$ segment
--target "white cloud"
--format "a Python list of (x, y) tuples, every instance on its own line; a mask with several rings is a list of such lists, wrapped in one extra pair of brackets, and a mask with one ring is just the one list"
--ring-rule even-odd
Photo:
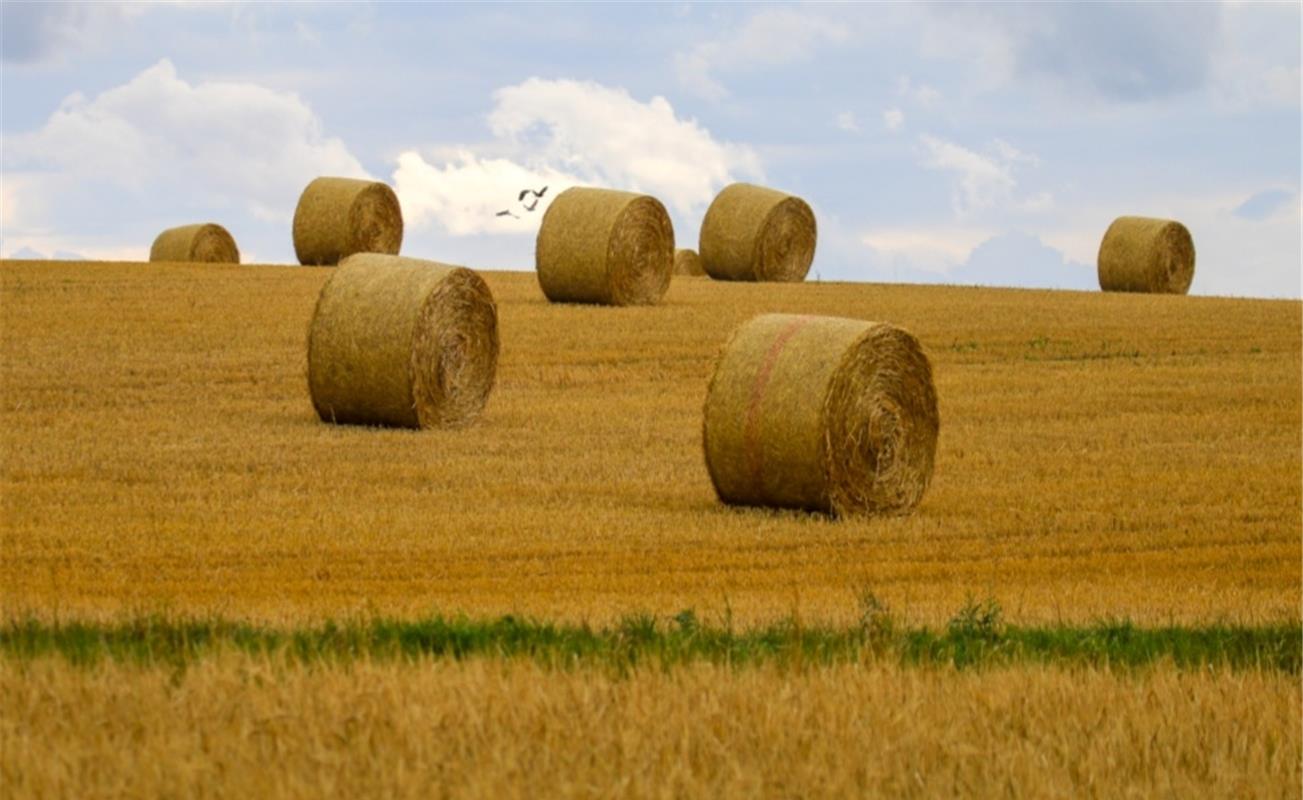
[(843, 131), (855, 133), (860, 132), (860, 128), (853, 112), (847, 111), (838, 114), (836, 122), (838, 128)]
[(997, 138), (992, 141), (992, 148), (1002, 161), (1009, 163), (1023, 163), (1033, 166), (1040, 166), (1040, 160), (1037, 156), (1023, 152), (1004, 140)]
[(861, 235), (860, 242), (874, 250), (892, 264), (928, 272), (945, 273), (965, 263), (975, 248), (992, 237), (994, 232), (988, 228), (945, 226), (918, 227), (873, 229)]
[(930, 108), (940, 103), (942, 96), (940, 91), (925, 83), (916, 83), (907, 74), (897, 77), (896, 88), (897, 95), (910, 101), (916, 105), (925, 108)]
[(1041, 160), (1033, 154), (1024, 153), (1004, 140), (997, 139), (992, 142), (989, 154), (982, 154), (952, 142), (924, 133), (918, 138), (922, 149), (921, 165), (927, 168), (954, 173), (956, 177), (952, 195), (952, 207), (958, 215), (963, 216), (998, 207), (1006, 207), (1028, 212), (1043, 211), (1053, 206), (1053, 196), (1045, 191), (1020, 200), (1014, 198), (1014, 191), (1018, 184), (1013, 171), (1017, 165), (1039, 166)]
[[(393, 176), (393, 182), (402, 204), (406, 224), (416, 229), (437, 222), (451, 234), (460, 236), (486, 232), (507, 233), (527, 233), (536, 231), (542, 213), (558, 193), (583, 182), (573, 176), (546, 166), (534, 169), (505, 158), (480, 158), (468, 149), (459, 149), (432, 164), (414, 150), (400, 154)], [(538, 190), (545, 186), (548, 192), (531, 214), (518, 203), (518, 192), (526, 187)], [(498, 217), (497, 212), (511, 210), (516, 216)]]
[(714, 77), (714, 73), (735, 73), (795, 62), (810, 57), (821, 43), (844, 41), (847, 37), (845, 26), (819, 16), (789, 8), (771, 8), (762, 10), (753, 15), (737, 30), (718, 39), (700, 43), (690, 50), (674, 54), (673, 62), (679, 81), (689, 90), (707, 99), (717, 100), (727, 95), (727, 89)]
[[(531, 78), (494, 92), (495, 106), (487, 118), (494, 139), (486, 145), (445, 148), (426, 154), (411, 150), (401, 153), (393, 179), (409, 222), (417, 227), (436, 221), (455, 236), (486, 232), (528, 232), (536, 229), (538, 215), (558, 192), (570, 185), (585, 184), (650, 193), (682, 215), (701, 213), (720, 187), (739, 177), (761, 177), (759, 157), (748, 147), (718, 141), (693, 120), (679, 118), (667, 100), (658, 96), (644, 103), (632, 98), (626, 91), (591, 82)], [(519, 189), (549, 185), (549, 193), (533, 214), (520, 213), (516, 200)], [(514, 206), (523, 220), (494, 217), (496, 211)]]
[(924, 133), (919, 140), (924, 149), (922, 165), (928, 168), (957, 173), (952, 202), (954, 209), (960, 215), (987, 208), (1009, 197), (1016, 185), (1010, 166), (994, 158), (979, 154), (962, 146)]
[(903, 126), (905, 119), (904, 112), (897, 108), (891, 108), (883, 112), (883, 118), (884, 124), (889, 131), (897, 131)]
[(366, 172), (340, 139), (325, 136), (320, 120), (298, 96), (250, 83), (213, 81), (192, 84), (180, 78), (171, 62), (164, 59), (125, 83), (89, 99), (78, 93), (67, 98), (39, 130), (5, 137), (4, 170), (24, 172), (22, 192), (34, 191), (53, 207), (59, 193), (76, 192), (85, 181), (95, 181), (158, 198), (165, 208), (174, 208), (190, 197), (208, 207), (236, 206), (268, 221), (289, 221), (301, 187), (318, 175), (366, 176)]

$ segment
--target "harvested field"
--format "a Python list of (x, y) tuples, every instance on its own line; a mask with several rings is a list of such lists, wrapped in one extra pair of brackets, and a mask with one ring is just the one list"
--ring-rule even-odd
[[(547, 304), (532, 273), (483, 273), (498, 304), (502, 348), (496, 388), (477, 424), (462, 431), (416, 432), (321, 425), (307, 396), (305, 332), (327, 270), (254, 266), (4, 262), (0, 267), (0, 429), (3, 440), (0, 582), (5, 617), (109, 620), (136, 613), (193, 614), (290, 624), (358, 614), (501, 613), (600, 623), (634, 612), (724, 614), (743, 625), (788, 616), (843, 624), (858, 617), (856, 596), (868, 587), (907, 620), (941, 625), (971, 596), (998, 600), (1009, 622), (1088, 622), (1111, 616), (1143, 623), (1298, 620), (1300, 604), (1300, 303), (1286, 301), (884, 285), (674, 282), (658, 307), (614, 308)], [(815, 515), (722, 507), (716, 499), (701, 453), (701, 408), (720, 345), (737, 323), (771, 310), (887, 321), (909, 329), (929, 351), (943, 420), (931, 488), (906, 518), (834, 521)]]

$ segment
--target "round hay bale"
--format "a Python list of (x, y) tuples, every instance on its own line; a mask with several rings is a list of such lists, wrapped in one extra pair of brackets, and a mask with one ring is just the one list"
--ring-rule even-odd
[(723, 189), (708, 208), (700, 231), (699, 250), (705, 271), (717, 280), (801, 282), (805, 279), (813, 260), (817, 236), (815, 216), (809, 205), (801, 198), (768, 188), (742, 183), (735, 183)]
[(1144, 217), (1122, 216), (1113, 221), (1103, 237), (1098, 256), (1098, 274), (1101, 290), (1108, 291), (1187, 294), (1192, 282), (1195, 265), (1195, 251), (1191, 235), (1186, 227), (1178, 221)]
[(213, 223), (202, 223), (169, 228), (158, 235), (151, 246), (149, 261), (156, 262), (240, 263), (239, 251), (232, 235), (223, 226)]
[(699, 256), (696, 251), (689, 249), (679, 249), (675, 251), (673, 273), (677, 275), (696, 276), (705, 276), (706, 272)]
[(917, 505), (931, 480), (939, 427), (939, 416), (930, 363), (915, 336), (890, 324), (830, 317), (771, 314), (758, 316), (738, 327), (724, 347), (709, 387), (704, 410), (704, 449), (708, 469), (720, 500), (726, 503), (824, 511), (839, 515), (904, 514)]
[(388, 185), (379, 182), (335, 177), (319, 177), (308, 184), (300, 197), (293, 220), (293, 241), (299, 263), (305, 265), (334, 265), (344, 258), (355, 253), (398, 254), (401, 245), (403, 230), (401, 208), (396, 195)]
[(647, 305), (657, 303), (668, 289), (674, 261), (674, 233), (669, 216), (661, 202), (648, 195), (603, 189), (575, 187), (560, 193), (545, 212), (536, 240), (536, 268), (541, 289), (550, 301), (624, 305)]
[(322, 421), (416, 428), (459, 427), (472, 421), (482, 411), (494, 382), (499, 348), (496, 306), (489, 288), (475, 272), (461, 267), (380, 254), (356, 254), (344, 260), (322, 289), (310, 326), (308, 344), (308, 381), (313, 404)]

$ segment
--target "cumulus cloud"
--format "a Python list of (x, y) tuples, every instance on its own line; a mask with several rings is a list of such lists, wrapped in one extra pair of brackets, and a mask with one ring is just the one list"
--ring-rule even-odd
[(926, 133), (919, 137), (922, 167), (952, 173), (956, 176), (952, 194), (952, 205), (955, 212), (962, 216), (994, 207), (1006, 207), (1029, 212), (1047, 209), (1053, 204), (1053, 196), (1046, 191), (1021, 200), (1014, 198), (1014, 190), (1018, 183), (1014, 173), (1018, 165), (1037, 166), (1040, 162), (1038, 157), (1021, 151), (1006, 141), (996, 139), (991, 143), (988, 153), (982, 154), (958, 144)]
[(908, 74), (897, 77), (896, 86), (896, 95), (922, 108), (930, 108), (935, 106), (943, 99), (940, 91), (925, 83), (916, 83)]
[(39, 130), (5, 137), (4, 170), (23, 172), (23, 185), (44, 193), (72, 190), (89, 180), (156, 197), (161, 205), (175, 205), (178, 197), (202, 197), (207, 205), (243, 207), (264, 220), (288, 221), (301, 188), (316, 175), (366, 176), (366, 172), (340, 139), (325, 136), (320, 120), (298, 96), (249, 83), (225, 82), (190, 83), (180, 77), (172, 63), (164, 58), (126, 83), (90, 98), (77, 93), (67, 98)]
[[(695, 121), (678, 117), (667, 100), (658, 96), (642, 103), (621, 89), (590, 82), (533, 78), (496, 91), (488, 123), (493, 138), (486, 144), (439, 148), (426, 154), (413, 149), (400, 153), (393, 179), (409, 223), (418, 227), (437, 223), (454, 236), (490, 232), (526, 233), (536, 229), (539, 214), (559, 191), (576, 184), (603, 186), (650, 193), (661, 199), (674, 213), (699, 214), (723, 185), (739, 177), (761, 177), (759, 158), (749, 147), (718, 141)], [(549, 186), (549, 193), (532, 215), (521, 212), (515, 201), (520, 188)], [(513, 206), (522, 218), (494, 217), (496, 212)]]
[(956, 213), (963, 214), (990, 207), (996, 203), (1009, 197), (1016, 185), (1010, 164), (996, 157), (985, 156), (962, 146), (924, 133), (919, 139), (923, 152), (922, 165), (930, 169), (952, 172), (957, 175), (952, 200), (952, 204)]
[(844, 131), (854, 133), (860, 132), (860, 128), (853, 112), (847, 111), (838, 114), (836, 122), (838, 128)]
[(897, 108), (892, 108), (883, 111), (883, 122), (887, 129), (891, 131), (897, 131), (903, 126), (905, 119), (904, 112)]
[(814, 14), (789, 8), (768, 8), (755, 13), (734, 31), (720, 38), (702, 42), (689, 50), (676, 53), (673, 62), (680, 83), (689, 90), (707, 99), (719, 100), (729, 93), (714, 75), (718, 73), (737, 73), (795, 62), (809, 58), (821, 44), (843, 42), (847, 37), (846, 28), (841, 24)]
[(861, 243), (875, 253), (879, 261), (892, 268), (905, 268), (924, 272), (944, 274), (964, 263), (977, 246), (991, 237), (994, 233), (987, 228), (946, 226), (923, 226), (921, 227), (883, 228), (866, 231), (860, 238)]

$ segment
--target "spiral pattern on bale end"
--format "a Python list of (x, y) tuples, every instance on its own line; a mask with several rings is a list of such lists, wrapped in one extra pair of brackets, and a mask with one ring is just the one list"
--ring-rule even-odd
[(691, 249), (679, 249), (675, 251), (673, 274), (677, 275), (692, 276), (706, 276), (706, 272), (698, 253)]
[(1106, 291), (1187, 294), (1192, 283), (1195, 266), (1195, 250), (1191, 235), (1185, 225), (1173, 220), (1125, 216), (1116, 219), (1108, 228), (1102, 240), (1098, 256), (1098, 275), (1101, 289)]
[(292, 229), (296, 257), (301, 265), (333, 265), (355, 253), (397, 254), (401, 246), (403, 231), (401, 207), (393, 190), (386, 184), (372, 181), (332, 177), (320, 177), (310, 182), (301, 195), (295, 212)]
[(414, 428), (447, 428), (464, 426), (475, 419), (485, 406), (494, 382), (499, 349), (496, 305), (484, 280), (470, 269), (381, 254), (358, 254), (345, 259), (321, 291), (309, 331), (308, 354), (309, 389), (314, 407), (322, 421)]
[(805, 279), (813, 260), (817, 237), (817, 227), (812, 208), (801, 198), (776, 190), (744, 183), (736, 183), (724, 188), (710, 205), (703, 220), (699, 240), (699, 252), (705, 271), (717, 280), (799, 282)]
[(915, 336), (893, 325), (840, 318), (770, 314), (757, 317), (736, 329), (723, 350), (709, 386), (704, 411), (703, 442), (708, 471), (720, 499), (727, 504), (815, 510), (840, 516), (904, 514), (918, 505), (932, 478), (940, 422), (930, 363)]
[(163, 231), (156, 238), (151, 247), (149, 261), (156, 262), (240, 263), (240, 256), (236, 242), (227, 229), (215, 223), (202, 223), (175, 227)]
[(545, 212), (536, 241), (536, 269), (540, 287), (549, 301), (623, 305), (646, 305), (658, 303), (668, 288), (673, 267), (674, 237), (671, 221), (663, 205), (652, 196), (612, 190), (576, 187), (560, 193)]

